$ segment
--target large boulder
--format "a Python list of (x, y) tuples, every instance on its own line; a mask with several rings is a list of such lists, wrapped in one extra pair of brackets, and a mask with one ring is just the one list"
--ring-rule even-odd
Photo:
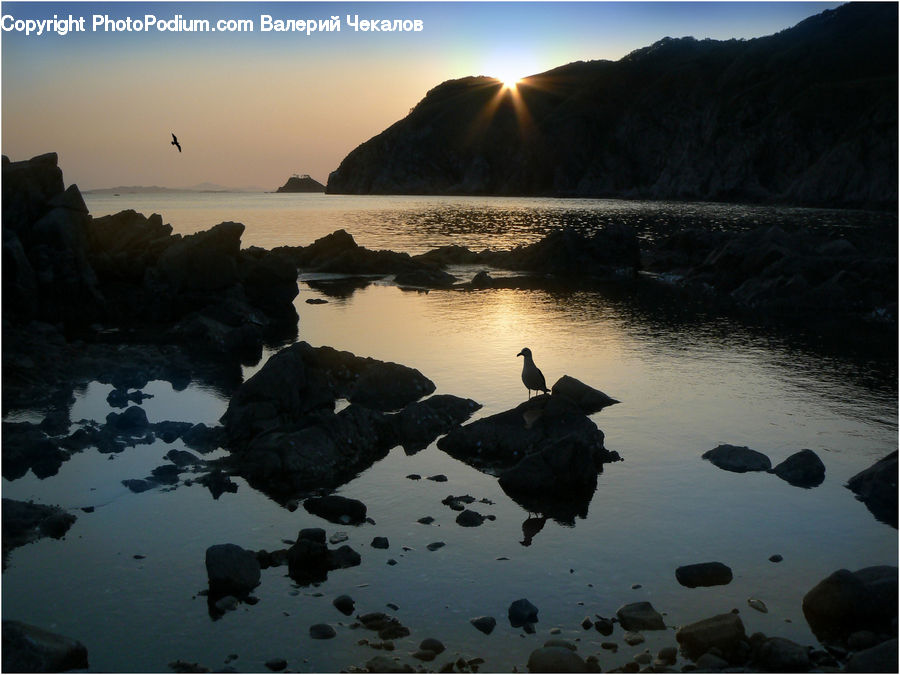
[(587, 665), (583, 659), (572, 650), (562, 646), (545, 646), (532, 651), (527, 662), (528, 671), (532, 673), (582, 673), (587, 672)]
[(28, 624), (12, 620), (2, 620), (2, 671), (8, 673), (55, 673), (74, 670), (86, 670), (89, 666), (87, 649), (80, 641)]
[(809, 626), (819, 641), (844, 643), (850, 635), (860, 630), (869, 630), (879, 633), (891, 633), (896, 631), (891, 627), (897, 616), (898, 586), (898, 571), (896, 566), (874, 566), (851, 572), (845, 569), (837, 570), (814, 586), (803, 598), (802, 609)]
[(869, 648), (852, 654), (845, 665), (846, 672), (855, 673), (898, 673), (898, 641), (896, 637)]
[(799, 487), (810, 488), (818, 486), (825, 480), (825, 465), (814, 451), (808, 449), (804, 449), (790, 456), (773, 468), (771, 472), (792, 485)]
[(810, 649), (783, 638), (772, 637), (766, 639), (757, 649), (754, 656), (755, 665), (762, 668), (766, 672), (793, 673), (807, 672), (810, 668), (811, 664), (809, 656)]
[(738, 446), (723, 444), (702, 454), (702, 458), (708, 460), (716, 466), (722, 469), (740, 473), (754, 471), (767, 471), (771, 469), (771, 462), (767, 456), (745, 446)]
[(867, 507), (876, 518), (896, 528), (898, 524), (898, 452), (894, 451), (871, 466), (850, 478), (846, 485)]
[(447, 394), (438, 394), (417, 402), (409, 403), (393, 417), (393, 423), (398, 436), (406, 452), (413, 453), (426, 447), (440, 435), (448, 432), (462, 423), (481, 407), (477, 402)]

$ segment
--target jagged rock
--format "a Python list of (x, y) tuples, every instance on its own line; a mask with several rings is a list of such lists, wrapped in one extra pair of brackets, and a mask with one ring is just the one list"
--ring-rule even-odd
[(64, 461), (69, 458), (69, 454), (63, 450), (37, 426), (27, 422), (2, 422), (3, 445), (2, 458), (2, 476), (8, 480), (13, 480), (23, 477), (30, 468), (38, 478), (45, 478), (56, 474)]
[(74, 670), (84, 670), (89, 668), (87, 649), (82, 643), (71, 638), (39, 628), (35, 626), (12, 620), (2, 620), (2, 668), (3, 672), (52, 673)]
[(144, 433), (150, 426), (145, 412), (141, 407), (135, 406), (131, 406), (121, 413), (117, 413), (113, 412), (108, 414), (106, 420), (107, 425), (117, 432), (130, 435), (135, 435)]
[(741, 642), (746, 640), (745, 628), (738, 614), (729, 613), (719, 615), (680, 627), (676, 632), (675, 636), (680, 645), (683, 652), (692, 660), (696, 660), (712, 648), (718, 649), (726, 657), (738, 649)]
[(233, 594), (240, 596), (247, 594), (260, 583), (260, 566), (255, 554), (234, 544), (222, 544), (209, 547), (206, 552), (206, 566), (211, 594), (220, 595)]
[(177, 292), (204, 291), (219, 291), (238, 283), (237, 260), (240, 249), (240, 239), (244, 229), (244, 224), (232, 222), (222, 222), (208, 230), (185, 236), (171, 244), (160, 256), (155, 269), (161, 281)]
[(868, 468), (849, 479), (846, 486), (862, 501), (876, 518), (896, 528), (898, 524), (897, 509), (897, 501), (898, 452), (894, 451)]
[(730, 583), (732, 579), (732, 570), (721, 562), (708, 562), (682, 566), (676, 569), (676, 578), (681, 585), (691, 588), (702, 586), (724, 585)]
[(792, 485), (800, 487), (810, 488), (818, 486), (825, 480), (825, 466), (814, 450), (804, 449), (792, 455), (774, 467), (771, 472)]
[(767, 456), (763, 454), (744, 446), (736, 446), (725, 444), (703, 453), (702, 458), (708, 460), (721, 469), (741, 473), (751, 471), (767, 471), (771, 469), (771, 462)]
[(496, 626), (496, 618), (488, 616), (475, 617), (477, 618), (470, 619), (470, 623), (483, 633), (490, 634)]
[(326, 580), (329, 571), (356, 566), (361, 563), (361, 556), (348, 546), (342, 546), (338, 549), (330, 550), (325, 543), (325, 531), (318, 528), (309, 528), (300, 532), (297, 540), (287, 552), (287, 560), (289, 568), (289, 575), (296, 581), (302, 584), (307, 584)]
[(349, 595), (341, 595), (334, 599), (332, 604), (344, 615), (349, 616), (352, 614), (355, 608), (355, 602)]

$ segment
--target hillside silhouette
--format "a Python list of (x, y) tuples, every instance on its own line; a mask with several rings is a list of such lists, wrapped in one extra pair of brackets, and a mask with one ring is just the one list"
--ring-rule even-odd
[(823, 12), (775, 35), (749, 40), (726, 41), (664, 38), (617, 61), (576, 62), (524, 79), (513, 92), (491, 77), (469, 77), (445, 82), (429, 91), (409, 115), (351, 152), (328, 178), (328, 193), (384, 194), (547, 195), (790, 203), (817, 206), (897, 208), (897, 3), (859, 3)]

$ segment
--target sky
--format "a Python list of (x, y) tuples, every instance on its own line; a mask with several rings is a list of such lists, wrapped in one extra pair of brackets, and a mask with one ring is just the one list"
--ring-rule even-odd
[[(126, 185), (184, 187), (206, 182), (235, 187), (254, 186), (273, 191), (293, 174), (308, 174), (323, 183), (351, 150), (405, 116), (430, 89), (446, 80), (482, 74), (503, 79), (527, 76), (578, 60), (617, 59), (666, 36), (743, 40), (772, 34), (842, 3), (802, 2), (335, 2), (114, 2), (3, 2), (0, 39), (0, 144), (3, 154), (15, 161), (57, 151), (66, 184), (76, 183), (83, 190)], [(265, 15), (274, 21), (339, 19), (340, 31), (262, 31)], [(421, 30), (386, 32), (354, 29), (352, 20), (398, 20)], [(75, 22), (52, 25), (41, 34), (27, 34), (28, 22), (55, 18)], [(159, 26), (186, 28), (189, 20), (207, 21), (217, 31), (158, 30)], [(83, 18), (84, 30), (60, 34)], [(182, 153), (170, 144), (173, 131), (184, 149)], [(136, 30), (149, 14), (157, 24)], [(242, 19), (245, 30), (226, 30), (228, 20), (233, 28)]]

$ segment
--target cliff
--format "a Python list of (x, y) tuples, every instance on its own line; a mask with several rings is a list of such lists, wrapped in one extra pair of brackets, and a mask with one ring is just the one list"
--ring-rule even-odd
[(281, 193), (320, 193), (325, 192), (326, 187), (317, 181), (306, 175), (300, 176), (294, 175), (289, 178), (285, 185), (278, 188), (276, 192)]
[(471, 77), (446, 82), (429, 91), (409, 115), (351, 152), (328, 178), (328, 193), (530, 195), (770, 202), (846, 207), (897, 208), (897, 4), (849, 4), (813, 17), (775, 35), (751, 40), (722, 41), (666, 38), (616, 61), (576, 62), (527, 79), (512, 93), (491, 78)]

